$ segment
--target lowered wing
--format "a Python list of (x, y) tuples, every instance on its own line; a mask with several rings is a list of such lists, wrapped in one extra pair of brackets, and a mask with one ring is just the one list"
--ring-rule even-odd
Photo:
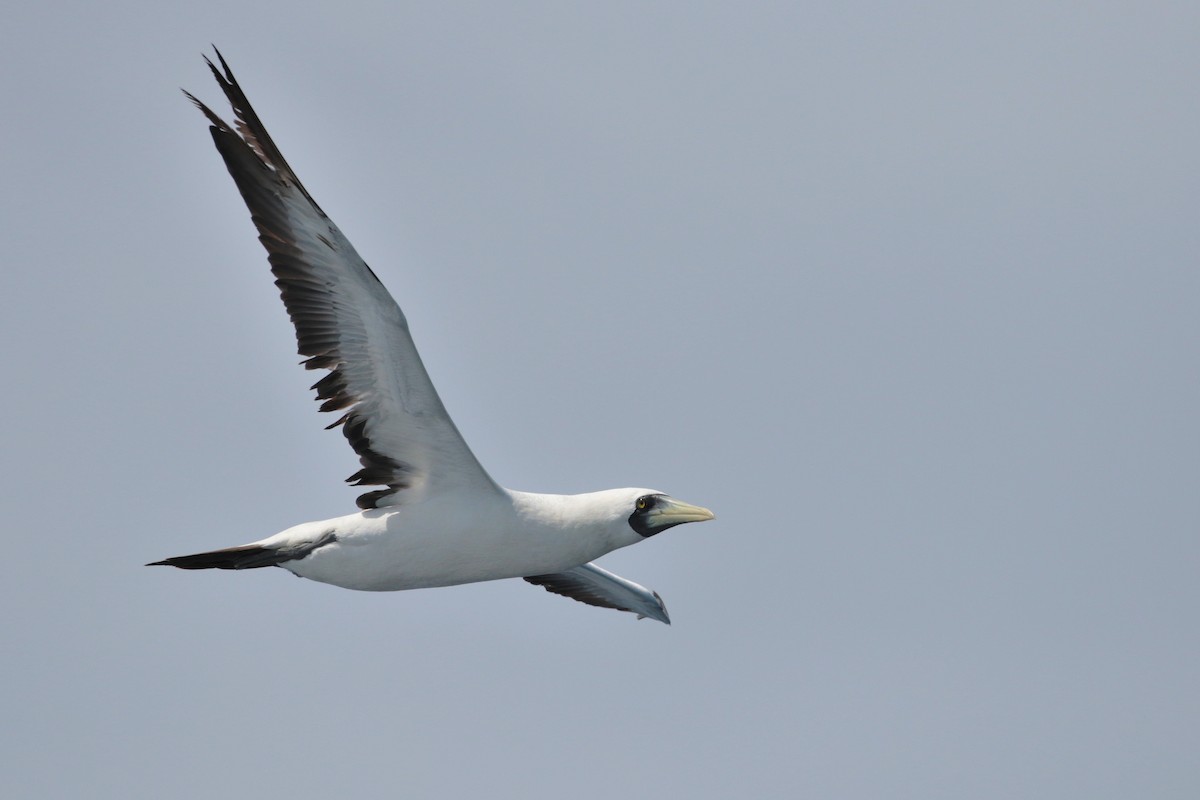
[(636, 613), (639, 619), (649, 617), (669, 625), (670, 621), (665, 605), (657, 593), (589, 563), (558, 573), (524, 577), (525, 581), (541, 586), (550, 591), (591, 605)]

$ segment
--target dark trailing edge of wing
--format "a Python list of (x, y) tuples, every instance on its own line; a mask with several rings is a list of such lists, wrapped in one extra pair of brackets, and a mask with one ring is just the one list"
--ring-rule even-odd
[[(210, 121), (213, 140), (250, 211), (296, 333), (299, 352), (307, 369), (325, 369), (331, 371), (313, 385), (321, 411), (349, 410), (327, 428), (343, 425), (343, 432), (360, 459), (363, 468), (346, 480), (354, 485), (382, 485), (388, 488), (364, 493), (357, 498), (359, 508), (372, 509), (379, 500), (411, 485), (412, 466), (375, 451), (366, 430), (368, 420), (359, 407), (364, 398), (350, 388), (340, 347), (337, 289), (313, 267), (312, 254), (304, 252), (292, 227), (284, 200), (287, 194), (298, 191), (320, 219), (329, 220), (298, 179), (267, 132), (218, 50), (219, 69), (208, 57), (204, 58), (235, 112), (235, 126), (231, 126), (193, 95), (184, 93)], [(337, 248), (327, 237), (316, 234), (325, 247), (337, 254)], [(379, 278), (363, 263), (376, 282)]]

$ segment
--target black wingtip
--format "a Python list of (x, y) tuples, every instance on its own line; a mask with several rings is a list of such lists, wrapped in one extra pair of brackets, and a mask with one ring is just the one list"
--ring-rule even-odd
[(232, 72), (219, 50), (215, 44), (211, 44), (212, 48), (218, 59), (224, 71), (227, 78), (232, 82), (234, 82), (234, 77)]

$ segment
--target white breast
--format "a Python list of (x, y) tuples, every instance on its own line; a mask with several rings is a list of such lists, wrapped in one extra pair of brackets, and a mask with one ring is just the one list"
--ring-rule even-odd
[(265, 544), (310, 538), (332, 530), (337, 541), (318, 549), (302, 559), (281, 565), (302, 577), (351, 589), (389, 591), (440, 586), (559, 572), (590, 561), (638, 538), (613, 536), (611, 520), (588, 516), (574, 496), (540, 495), (512, 492), (486, 498), (443, 496), (427, 502), (365, 511), (326, 521), (306, 523), (271, 537)]

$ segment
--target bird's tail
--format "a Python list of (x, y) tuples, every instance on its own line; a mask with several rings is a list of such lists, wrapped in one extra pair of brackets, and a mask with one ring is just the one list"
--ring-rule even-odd
[(146, 566), (163, 565), (189, 570), (212, 569), (250, 569), (273, 566), (293, 558), (282, 551), (257, 545), (245, 545), (212, 551), (168, 558), (147, 564)]
[(238, 570), (277, 566), (285, 562), (303, 558), (319, 548), (334, 542), (336, 538), (331, 530), (315, 538), (272, 546), (265, 546), (258, 543), (169, 558), (147, 564), (146, 566), (163, 565), (189, 570), (212, 569)]

